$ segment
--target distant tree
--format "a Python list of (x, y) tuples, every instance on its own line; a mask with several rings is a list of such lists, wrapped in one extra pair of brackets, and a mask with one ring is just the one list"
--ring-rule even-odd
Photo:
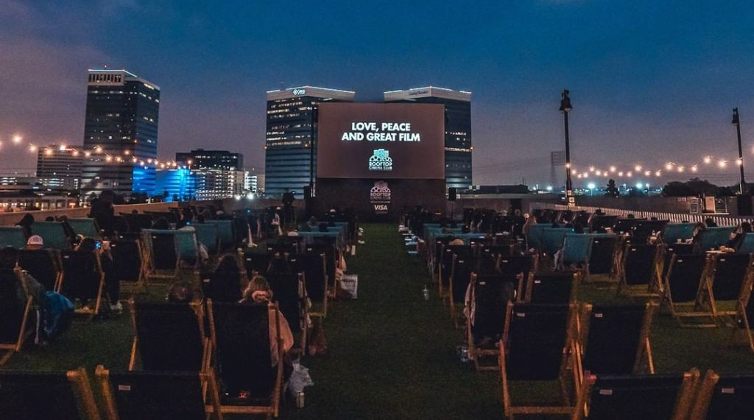
[(643, 197), (647, 196), (646, 192), (640, 189), (636, 188), (633, 188), (628, 191), (628, 196), (631, 197)]
[(715, 185), (706, 180), (702, 180), (698, 178), (693, 178), (686, 182), (673, 181), (666, 184), (663, 188), (662, 195), (670, 197), (700, 196), (705, 195), (714, 196), (725, 192)]
[(609, 179), (608, 183), (605, 190), (605, 196), (612, 197), (618, 197), (620, 194), (619, 190), (617, 187), (614, 179)]

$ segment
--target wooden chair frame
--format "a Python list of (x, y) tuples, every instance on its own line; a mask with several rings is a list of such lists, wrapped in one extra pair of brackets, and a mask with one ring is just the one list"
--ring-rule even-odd
[(745, 337), (750, 350), (754, 353), (754, 334), (751, 329), (752, 325), (752, 320), (749, 320), (746, 309), (751, 300), (752, 289), (754, 286), (754, 276), (749, 276), (745, 282), (736, 305), (736, 325), (733, 329), (730, 340), (730, 344), (732, 345), (736, 344), (739, 331), (743, 329), (743, 333)]
[[(204, 311), (204, 304), (196, 302), (189, 303), (196, 316), (199, 329), (203, 342), (202, 371), (206, 371), (211, 367), (212, 345), (211, 339), (206, 335), (205, 324), (206, 315)], [(134, 371), (135, 369), (139, 343), (139, 339), (137, 331), (136, 310), (135, 300), (132, 297), (128, 302), (131, 317), (131, 321), (134, 334), (132, 342), (131, 351), (129, 360), (128, 371)]]
[[(276, 377), (271, 398), (271, 404), (268, 406), (256, 406), (222, 405), (221, 400), (219, 409), (221, 413), (237, 414), (265, 414), (268, 420), (272, 417), (278, 418), (279, 412), (279, 408), (282, 389), (283, 367), (283, 341), (280, 335), (280, 325), (279, 312), (276, 304), (270, 304), (270, 307), (274, 309), (275, 317), (275, 321), (276, 329), (278, 333), (276, 338), (277, 342), (278, 356), (278, 362), (276, 370)], [(215, 322), (212, 307), (212, 300), (208, 299), (206, 304), (209, 317), (209, 321), (211, 336), (211, 344), (213, 349), (217, 349), (217, 342)]]
[(141, 242), (143, 246), (143, 254), (142, 263), (145, 279), (147, 283), (153, 279), (166, 279), (170, 281), (176, 281), (180, 279), (181, 263), (181, 257), (175, 237), (173, 237), (173, 245), (176, 256), (175, 268), (172, 270), (164, 270), (155, 268), (154, 257), (156, 255), (151, 238), (152, 230), (148, 229), (143, 229), (141, 233)]
[(29, 295), (27, 286), (21, 276), (20, 269), (14, 270), (17, 280), (21, 285), (27, 296), (17, 338), (15, 342), (7, 343), (0, 343), (0, 350), (5, 350), (5, 354), (0, 357), (0, 366), (4, 365), (11, 358), (14, 353), (20, 352), (26, 340), (33, 333), (30, 331), (26, 331), (27, 325), (33, 304), (33, 297)]
[(657, 297), (661, 295), (663, 288), (662, 270), (664, 249), (662, 245), (656, 245), (654, 261), (652, 268), (651, 276), (646, 287), (646, 291), (633, 291), (634, 285), (628, 285), (626, 281), (626, 267), (628, 252), (628, 248), (635, 245), (627, 242), (623, 247), (617, 262), (618, 266), (617, 271), (618, 285), (617, 294), (638, 297)]
[[(675, 253), (671, 258), (668, 270), (663, 280), (662, 303), (667, 305), (673, 318), (678, 322), (681, 327), (702, 328), (708, 328), (717, 327), (716, 320), (709, 303), (713, 301), (710, 279), (710, 275), (714, 267), (715, 259), (707, 255), (699, 283), (696, 298), (693, 302), (676, 303), (673, 301), (672, 292), (670, 288), (670, 277), (679, 255)], [(688, 318), (709, 318), (711, 322), (703, 323), (690, 323), (683, 321)], [(691, 307), (691, 311), (678, 311), (679, 307)]]
[[(716, 319), (723, 317), (735, 319), (738, 310), (728, 311), (719, 311), (717, 305), (717, 300), (714, 294), (714, 288), (713, 290), (716, 269), (719, 258), (726, 254), (714, 253), (709, 254), (710, 259), (713, 259), (712, 266), (708, 273), (707, 281), (709, 291), (708, 302), (712, 316)], [(746, 287), (747, 284), (754, 274), (754, 254), (750, 254), (746, 271), (738, 295), (740, 300), (741, 295)]]
[[(493, 371), (498, 369), (498, 365), (483, 365), (479, 363), (479, 358), (492, 356), (497, 357), (499, 353), (498, 349), (481, 349), (476, 347), (472, 329), (471, 317), (466, 317), (466, 330), (467, 348), (469, 357), (473, 362), (476, 371)], [(473, 303), (475, 306), (476, 282), (478, 277), (477, 273), (472, 272), (470, 275), (470, 292), (468, 295), (468, 299), (465, 303), (466, 307), (471, 308)]]
[[(217, 420), (223, 420), (223, 413), (221, 409), (220, 402), (219, 389), (214, 372), (215, 371), (210, 368), (197, 373), (203, 388), (205, 410), (207, 414), (207, 419), (213, 417)], [(103, 412), (104, 410), (106, 420), (119, 420), (117, 407), (113, 390), (109, 377), (110, 371), (102, 365), (98, 365), (95, 370), (95, 375), (100, 388), (102, 397), (104, 401)], [(209, 404), (206, 402), (209, 398)]]
[[(516, 414), (530, 415), (535, 414), (564, 415), (570, 415), (575, 417), (579, 407), (578, 402), (582, 400), (578, 371), (580, 371), (579, 360), (575, 357), (578, 351), (574, 346), (576, 342), (575, 338), (577, 313), (576, 304), (568, 304), (569, 312), (566, 328), (565, 340), (559, 378), (562, 401), (564, 405), (556, 406), (535, 406), (531, 405), (521, 406), (514, 406), (512, 402), (506, 363), (507, 345), (514, 303), (508, 302), (503, 338), (499, 341), (498, 363), (502, 385), (502, 396), (504, 416), (509, 419), (513, 419)], [(571, 368), (571, 381), (573, 381), (574, 399), (575, 404), (571, 406), (566, 383), (567, 370)]]
[(136, 244), (137, 250), (141, 264), (138, 275), (135, 281), (131, 282), (129, 281), (121, 282), (121, 290), (127, 293), (135, 294), (138, 293), (144, 293), (148, 290), (147, 277), (147, 264), (146, 255), (144, 249), (145, 248), (141, 240), (135, 240), (134, 243)]
[[(323, 287), (323, 292), (322, 311), (308, 311), (308, 315), (313, 317), (317, 317), (326, 318), (328, 309), (328, 278), (326, 260), (326, 254), (322, 253), (323, 254), (318, 254), (322, 260), (323, 278), (324, 282)], [(308, 284), (307, 283), (305, 272), (301, 272), (304, 284)], [(306, 290), (304, 287), (304, 291)]]
[[(86, 311), (83, 309), (76, 309), (73, 313), (81, 315), (88, 315), (90, 320), (93, 320), (96, 316), (100, 314), (100, 310), (102, 305), (102, 299), (105, 289), (105, 274), (102, 267), (100, 254), (96, 251), (94, 251), (96, 262), (97, 270), (99, 278), (97, 296), (95, 300), (95, 306), (93, 312)], [(62, 289), (65, 281), (65, 275), (63, 271), (63, 275), (59, 284), (58, 291), (59, 293)], [(62, 262), (62, 255), (61, 260)]]
[[(529, 273), (528, 279), (526, 281), (526, 286), (524, 291), (523, 289), (523, 279), (519, 279), (519, 290), (517, 294), (517, 303), (531, 303), (533, 286), (535, 281), (536, 273)], [(583, 272), (579, 270), (577, 271), (573, 271), (571, 290), (568, 304), (569, 303), (574, 303), (578, 294), (578, 287), (581, 281)]]

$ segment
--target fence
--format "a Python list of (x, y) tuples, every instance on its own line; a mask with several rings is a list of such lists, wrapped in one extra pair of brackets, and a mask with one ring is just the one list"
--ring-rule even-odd
[(582, 211), (593, 213), (599, 210), (608, 215), (613, 215), (625, 218), (630, 214), (637, 218), (641, 218), (663, 220), (667, 220), (673, 223), (680, 223), (685, 222), (696, 223), (703, 222), (710, 217), (718, 226), (737, 226), (744, 222), (754, 223), (754, 218), (707, 215), (703, 214), (697, 215), (682, 213), (677, 213), (646, 211), (619, 209), (599, 207), (581, 206), (569, 207), (565, 205), (549, 203), (534, 202), (530, 204), (530, 209), (537, 208), (544, 209)]

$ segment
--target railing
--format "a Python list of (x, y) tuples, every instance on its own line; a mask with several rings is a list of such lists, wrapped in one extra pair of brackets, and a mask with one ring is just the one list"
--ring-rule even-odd
[(722, 216), (716, 215), (694, 214), (677, 213), (646, 211), (619, 209), (599, 207), (581, 206), (570, 207), (560, 204), (534, 202), (529, 205), (531, 209), (538, 208), (542, 209), (584, 211), (593, 213), (599, 210), (608, 215), (613, 215), (625, 218), (630, 214), (637, 218), (644, 218), (648, 219), (655, 218), (658, 220), (668, 220), (672, 223), (680, 223), (684, 222), (697, 223), (702, 223), (707, 219), (711, 218), (718, 226), (737, 226), (744, 222), (754, 223), (754, 218)]

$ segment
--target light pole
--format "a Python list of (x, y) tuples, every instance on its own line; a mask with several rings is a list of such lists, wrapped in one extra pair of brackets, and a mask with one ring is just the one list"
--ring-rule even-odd
[(738, 153), (738, 161), (740, 172), (740, 194), (744, 194), (746, 190), (744, 174), (744, 170), (742, 149), (741, 134), (739, 112), (737, 107), (733, 109), (732, 125), (733, 123), (736, 127), (737, 131)]
[(566, 171), (566, 183), (565, 187), (566, 191), (566, 200), (568, 206), (575, 206), (575, 200), (573, 194), (571, 176), (571, 169), (570, 152), (569, 137), (568, 114), (572, 107), (568, 90), (564, 89), (561, 96), (562, 97), (559, 110), (563, 112), (564, 118), (565, 153), (566, 165), (565, 163)]

